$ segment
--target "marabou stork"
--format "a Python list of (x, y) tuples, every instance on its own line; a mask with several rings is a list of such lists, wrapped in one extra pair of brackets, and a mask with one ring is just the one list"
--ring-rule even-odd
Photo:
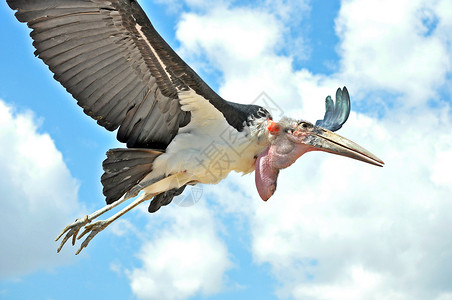
[[(6, 0), (19, 21), (27, 23), (30, 28), (36, 55), (48, 65), (54, 76), (77, 101), (85, 113), (96, 120), (98, 124), (111, 131), (118, 129), (117, 140), (127, 144), (127, 148), (109, 150), (103, 165), (104, 173), (101, 178), (107, 205), (93, 214), (81, 218), (66, 227), (56, 240), (65, 235), (57, 251), (72, 237), (72, 243), (89, 233), (77, 252), (86, 247), (93, 237), (122, 215), (144, 201), (152, 199), (148, 212), (153, 212), (170, 203), (175, 195), (179, 195), (187, 185), (218, 183), (232, 171), (247, 173), (255, 171), (255, 182), (260, 197), (266, 202), (275, 192), (279, 170), (288, 167), (307, 151), (324, 151), (348, 157), (382, 167), (384, 162), (357, 144), (334, 133), (347, 121), (350, 110), (349, 94), (346, 88), (336, 90), (336, 102), (327, 96), (325, 117), (314, 125), (305, 121), (285, 118), (276, 123), (265, 108), (255, 105), (244, 105), (224, 100), (207, 85), (173, 50), (156, 31), (138, 3), (133, 0)], [(91, 222), (103, 213), (135, 196), (139, 196), (125, 208), (106, 220)], [(219, 167), (219, 160), (228, 157), (228, 166)], [(214, 147), (221, 157), (212, 154), (208, 147)]]

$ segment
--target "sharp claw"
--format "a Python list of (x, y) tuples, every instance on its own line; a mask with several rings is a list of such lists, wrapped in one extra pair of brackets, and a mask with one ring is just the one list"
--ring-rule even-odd
[(59, 240), (63, 234), (67, 231), (70, 225), (66, 226), (63, 230), (57, 237), (55, 240), (55, 242)]
[(75, 255), (78, 255), (83, 249), (84, 248), (86, 247), (83, 242), (82, 244), (76, 252)]
[[(82, 219), (76, 219), (74, 223), (68, 225), (56, 239), (57, 242), (64, 234), (66, 234), (62, 240), (57, 250), (58, 253), (68, 240), (68, 239), (72, 237), (72, 245), (75, 245), (76, 240), (80, 239), (88, 233), (90, 233), (85, 239), (78, 250), (77, 249), (76, 255), (80, 253), (84, 248), (86, 248), (89, 243), (93, 238), (98, 233), (104, 229), (110, 223), (107, 221), (98, 221), (88, 225), (91, 221), (87, 215)], [(84, 231), (78, 236), (79, 232), (82, 227), (84, 227)]]
[(76, 238), (80, 229), (79, 227), (78, 229), (76, 229), (72, 235), (72, 246), (74, 246), (76, 241)]
[(87, 247), (89, 243), (92, 239), (97, 233), (98, 232), (91, 232), (88, 236), (83, 242), (78, 250), (77, 249), (76, 255), (78, 255), (82, 250), (82, 249)]
[(66, 242), (70, 237), (71, 232), (68, 232), (61, 242), (59, 248), (58, 247), (57, 252), (58, 254)]
[(66, 227), (57, 237), (55, 240), (55, 242), (59, 240), (64, 233), (66, 229)]
[(87, 247), (90, 241), (101, 231), (109, 224), (104, 221), (98, 221), (89, 225), (85, 226), (85, 230), (76, 238), (80, 239), (89, 232), (91, 233), (85, 238), (85, 239), (82, 243), (79, 249), (77, 250), (76, 255), (78, 255), (83, 249)]
[(90, 231), (89, 229), (85, 227), (85, 229), (77, 238), (77, 240), (80, 240), (84, 235)]
[(70, 236), (69, 233), (63, 238), (63, 239), (59, 246), (57, 250), (57, 252), (58, 254), (61, 250), (66, 241), (68, 240)]
[(57, 254), (58, 253), (60, 252), (62, 248), (71, 236), (72, 236), (72, 245), (74, 245), (76, 240), (77, 235), (80, 229), (87, 224), (90, 223), (89, 217), (87, 216), (86, 216), (82, 219), (76, 219), (73, 223), (68, 225), (64, 229), (58, 236), (54, 241), (58, 241), (64, 234), (66, 234), (62, 240), (57, 250)]

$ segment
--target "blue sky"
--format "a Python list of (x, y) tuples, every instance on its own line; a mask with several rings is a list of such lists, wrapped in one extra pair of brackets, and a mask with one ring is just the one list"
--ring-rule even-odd
[(228, 100), (249, 103), (264, 91), (289, 115), (314, 121), (323, 115), (323, 98), (345, 84), (351, 93), (353, 113), (340, 133), (366, 147), (386, 162), (385, 168), (377, 168), (343, 158), (318, 153), (308, 154), (280, 175), (278, 190), (268, 203), (262, 203), (255, 189), (253, 176), (232, 175), (218, 186), (203, 186), (202, 198), (190, 208), (173, 204), (152, 215), (146, 212), (146, 205), (128, 214), (109, 229), (99, 234), (79, 256), (74, 256), (76, 248), (68, 246), (58, 255), (53, 240), (63, 227), (77, 218), (104, 206), (100, 180), (102, 162), (108, 149), (120, 146), (115, 137), (84, 114), (43, 63), (35, 57), (26, 25), (18, 23), (4, 1), (0, 5), (0, 195), (0, 217), (3, 221), (0, 231), (0, 299), (7, 299), (232, 299), (452, 299), (452, 178), (451, 88), (452, 52), (452, 5), (447, 1), (388, 1), (366, 0), (330, 1), (220, 1), (214, 4), (203, 0), (170, 1), (159, 0), (141, 3), (157, 30), (210, 85)]

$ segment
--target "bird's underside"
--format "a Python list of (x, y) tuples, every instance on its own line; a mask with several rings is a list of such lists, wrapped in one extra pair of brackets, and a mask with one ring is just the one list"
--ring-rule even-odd
[[(380, 166), (384, 163), (366, 149), (332, 132), (341, 128), (350, 114), (350, 99), (346, 88), (336, 90), (336, 102), (327, 96), (325, 117), (314, 124), (304, 121), (285, 118), (276, 123), (265, 108), (255, 105), (247, 105), (226, 101), (213, 91), (174, 51), (157, 32), (137, 2), (128, 0), (7, 0), (8, 5), (15, 11), (18, 21), (27, 23), (38, 56), (54, 74), (54, 78), (75, 98), (86, 114), (96, 120), (98, 124), (111, 131), (117, 130), (117, 139), (128, 147), (109, 150), (103, 165), (104, 173), (101, 179), (107, 206), (68, 225), (58, 237), (62, 238), (58, 252), (70, 238), (74, 244), (76, 240), (86, 236), (76, 254), (87, 246), (94, 236), (118, 218), (144, 201), (152, 199), (148, 212), (155, 212), (182, 192), (186, 186), (199, 183), (216, 184), (233, 171), (246, 174), (255, 171), (256, 186), (261, 199), (266, 200), (275, 193), (278, 171), (289, 166), (307, 151), (326, 151)], [(106, 220), (95, 221), (99, 216), (129, 199), (130, 204)]]

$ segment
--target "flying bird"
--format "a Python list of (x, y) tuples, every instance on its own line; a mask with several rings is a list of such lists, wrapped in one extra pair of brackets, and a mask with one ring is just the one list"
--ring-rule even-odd
[[(86, 247), (93, 237), (121, 216), (146, 200), (151, 200), (148, 212), (153, 212), (170, 203), (175, 196), (181, 194), (187, 185), (204, 184), (217, 184), (232, 171), (248, 174), (254, 171), (258, 194), (266, 202), (275, 192), (279, 170), (286, 168), (308, 151), (323, 151), (348, 157), (378, 166), (383, 166), (383, 161), (357, 144), (334, 133), (346, 122), (350, 112), (350, 98), (346, 87), (337, 90), (335, 102), (327, 96), (325, 117), (314, 124), (285, 117), (276, 122), (265, 108), (257, 105), (247, 105), (226, 101), (208, 86), (176, 53), (157, 32), (138, 3), (132, 0), (6, 0), (18, 19), (30, 27), (35, 53), (53, 72), (54, 76), (77, 101), (85, 113), (109, 131), (117, 131), (117, 139), (126, 144), (128, 148), (110, 149), (103, 163), (102, 184), (107, 206), (68, 225), (56, 239), (62, 238), (58, 252), (71, 237), (74, 246), (76, 240), (86, 236), (76, 254)], [(93, 220), (127, 200), (132, 202), (107, 220)]]

